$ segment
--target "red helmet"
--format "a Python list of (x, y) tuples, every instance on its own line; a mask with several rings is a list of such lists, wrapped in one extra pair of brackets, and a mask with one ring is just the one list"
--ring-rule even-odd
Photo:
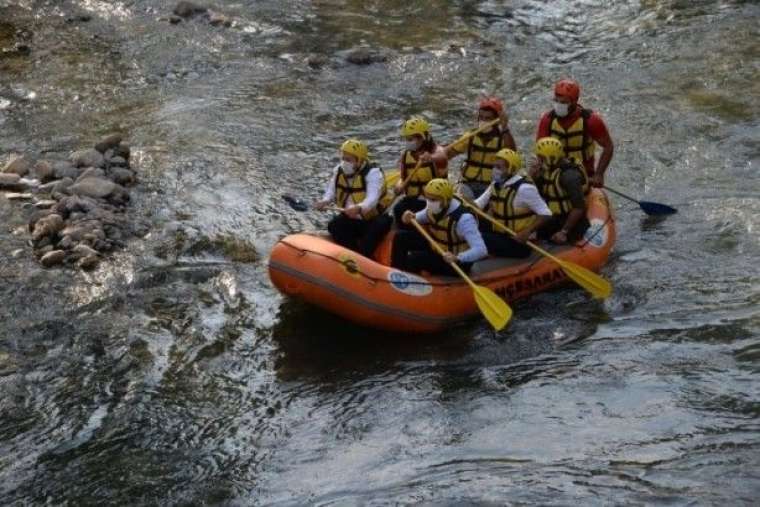
[(479, 103), (479, 109), (489, 109), (493, 111), (500, 116), (503, 110), (503, 105), (502, 101), (494, 97), (489, 97), (482, 99)]
[(562, 79), (556, 83), (554, 90), (555, 96), (561, 96), (569, 98), (574, 102), (577, 102), (579, 99), (580, 91), (580, 87), (578, 83), (574, 80), (570, 79)]

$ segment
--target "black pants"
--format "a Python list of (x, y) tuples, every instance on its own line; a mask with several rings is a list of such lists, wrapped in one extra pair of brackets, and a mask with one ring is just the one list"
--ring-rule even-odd
[(500, 257), (523, 258), (530, 256), (532, 250), (527, 245), (519, 242), (509, 235), (504, 233), (489, 232), (481, 232), (489, 254)]
[(366, 257), (372, 258), (374, 251), (389, 231), (392, 224), (392, 218), (384, 213), (370, 220), (358, 219), (352, 219), (342, 213), (335, 216), (328, 224), (328, 230), (335, 242), (345, 247), (355, 251)]
[(408, 210), (415, 213), (422, 210), (426, 207), (426, 201), (417, 197), (405, 196), (399, 200), (393, 210), (393, 213), (397, 227), (403, 230), (413, 230), (412, 226), (405, 224), (401, 221), (401, 217), (404, 212)]
[[(402, 230), (398, 232), (394, 238), (391, 261), (391, 266), (404, 271), (419, 273), (424, 270), (432, 274), (451, 276), (457, 276), (456, 271), (447, 263), (442, 258), (417, 231)], [(459, 267), (466, 272), (470, 270), (472, 263), (458, 263)]]
[[(561, 230), (565, 223), (568, 215), (555, 215), (537, 231), (538, 237), (543, 240), (549, 240), (557, 232)], [(567, 235), (567, 241), (570, 245), (582, 237), (590, 225), (588, 218), (584, 215)]]

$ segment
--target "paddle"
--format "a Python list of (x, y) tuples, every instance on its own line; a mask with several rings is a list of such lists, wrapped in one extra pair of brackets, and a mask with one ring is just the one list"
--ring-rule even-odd
[[(567, 276), (590, 293), (595, 298), (603, 299), (608, 297), (612, 291), (612, 286), (607, 280), (585, 268), (569, 261), (562, 260), (546, 251), (529, 241), (525, 243), (533, 249), (558, 264)], [(456, 195), (465, 205), (476, 213), (513, 237), (517, 236), (517, 234), (493, 217), (482, 210), (476, 205), (464, 199), (461, 195)]]
[[(503, 329), (511, 318), (512, 314), (512, 310), (507, 303), (500, 298), (492, 291), (486, 287), (475, 284), (456, 263), (449, 264), (468, 284), (472, 288), (475, 301), (482, 314), (496, 331)], [(429, 243), (438, 254), (442, 256), (446, 253), (433, 239), (421, 225), (416, 220), (412, 219), (412, 224)]]
[(675, 208), (660, 203), (645, 201), (640, 201), (617, 190), (611, 188), (605, 185), (604, 188), (622, 197), (638, 204), (643, 211), (649, 215), (667, 215), (677, 213)]

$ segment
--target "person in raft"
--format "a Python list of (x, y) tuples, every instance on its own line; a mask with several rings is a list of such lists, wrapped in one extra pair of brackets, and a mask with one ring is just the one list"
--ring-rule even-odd
[(574, 160), (566, 157), (562, 143), (554, 137), (543, 137), (536, 142), (535, 151), (536, 159), (532, 165), (529, 174), (535, 182), (540, 193), (552, 212), (552, 218), (538, 230), (538, 238), (548, 239), (557, 244), (573, 243), (581, 237), (590, 225), (586, 213), (586, 195), (589, 190), (588, 180), (584, 168)]
[[(571, 79), (562, 79), (555, 84), (554, 91), (554, 102), (551, 110), (543, 114), (539, 122), (536, 134), (536, 140), (550, 136), (559, 139), (562, 143), (565, 150), (566, 156), (583, 165), (588, 176), (590, 185), (596, 187), (604, 187), (604, 175), (611, 161), (614, 150), (614, 145), (604, 121), (597, 112), (585, 108), (579, 104), (580, 88), (579, 84)], [(595, 160), (595, 148), (597, 144), (603, 150), (596, 164)]]
[[(415, 212), (422, 210), (425, 206), (423, 191), (426, 184), (434, 178), (446, 178), (448, 162), (443, 149), (434, 140), (431, 134), (429, 124), (423, 117), (412, 117), (404, 122), (401, 128), (401, 135), (406, 143), (405, 149), (402, 153), (399, 162), (400, 178), (393, 188), (397, 195), (404, 194), (393, 210), (396, 223), (401, 228), (407, 228), (400, 219), (403, 213), (408, 210)], [(421, 156), (425, 159), (416, 172), (414, 170)], [(408, 184), (404, 185), (404, 181), (412, 174)]]
[(455, 142), (445, 147), (446, 157), (450, 159), (466, 152), (466, 158), (462, 165), (459, 191), (466, 199), (472, 199), (481, 194), (490, 184), (492, 180), (491, 175), (496, 153), (503, 148), (516, 149), (515, 142), (508, 125), (508, 118), (501, 100), (490, 96), (480, 101), (478, 105), (478, 123), (480, 127), (498, 118), (500, 122), (485, 131), (460, 142)]
[(323, 197), (313, 205), (317, 210), (323, 210), (332, 204), (342, 208), (342, 212), (334, 217), (328, 224), (328, 230), (335, 242), (370, 258), (390, 226), (390, 217), (383, 214), (386, 189), (385, 178), (382, 170), (369, 161), (367, 145), (357, 139), (348, 139), (341, 145), (341, 162), (335, 167), (332, 177), (327, 183)]
[(481, 221), (481, 230), (489, 253), (494, 256), (524, 258), (530, 256), (531, 250), (525, 243), (537, 229), (549, 221), (553, 214), (540, 195), (537, 188), (530, 177), (522, 171), (523, 165), (522, 158), (515, 150), (503, 149), (495, 154), (495, 160), (492, 171), (492, 183), (473, 203), (484, 210), (498, 221), (516, 233), (515, 237), (488, 221)]
[(455, 191), (447, 179), (437, 178), (430, 181), (424, 188), (426, 208), (416, 213), (406, 210), (402, 217), (403, 223), (410, 224), (413, 218), (422, 225), (436, 242), (446, 253), (442, 256), (435, 252), (425, 238), (415, 230), (402, 230), (395, 236), (392, 252), (391, 265), (398, 269), (413, 272), (426, 271), (433, 274), (456, 276), (456, 272), (450, 265), (456, 262), (465, 272), (469, 271), (474, 262), (487, 256), (487, 249), (479, 230), (477, 220), (458, 200), (453, 197)]

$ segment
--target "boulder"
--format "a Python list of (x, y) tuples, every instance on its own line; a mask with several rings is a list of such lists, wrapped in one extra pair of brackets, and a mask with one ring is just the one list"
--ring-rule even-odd
[(1, 172), (5, 173), (16, 174), (22, 177), (29, 173), (32, 165), (28, 157), (24, 155), (20, 155), (8, 161)]
[(94, 149), (104, 155), (108, 150), (116, 148), (122, 141), (122, 134), (114, 133), (103, 138), (95, 145)]
[(52, 213), (41, 218), (35, 223), (33, 232), (32, 233), (32, 240), (36, 241), (44, 237), (55, 234), (64, 228), (64, 220), (62, 216), (56, 213)]
[(23, 184), (20, 183), (21, 178), (18, 174), (10, 173), (0, 173), (0, 189), (9, 190), (22, 190), (25, 188)]
[(369, 65), (375, 63), (383, 62), (387, 61), (387, 56), (369, 48), (358, 48), (349, 52), (346, 56), (346, 60), (350, 63), (357, 65)]
[(73, 253), (80, 257), (97, 256), (98, 252), (85, 244), (78, 244), (71, 249)]
[(208, 10), (207, 8), (188, 1), (179, 1), (173, 11), (174, 15), (184, 18), (188, 18), (193, 17), (197, 15), (206, 13)]
[(100, 152), (95, 149), (87, 149), (74, 152), (69, 158), (70, 162), (76, 167), (104, 167), (105, 163), (105, 158)]
[(84, 179), (92, 177), (93, 178), (98, 178), (105, 179), (106, 175), (104, 170), (99, 168), (91, 167), (87, 167), (89, 168), (85, 168), (78, 178), (75, 180), (78, 182)]
[(53, 166), (50, 162), (43, 160), (39, 160), (35, 165), (33, 169), (33, 173), (37, 179), (39, 179), (42, 183), (46, 183), (54, 179), (55, 179), (55, 170)]
[(114, 148), (114, 156), (121, 157), (126, 160), (129, 160), (131, 153), (131, 149), (129, 145), (123, 142), (121, 142), (118, 146)]
[(99, 262), (99, 258), (96, 253), (96, 255), (90, 255), (79, 259), (77, 264), (81, 269), (86, 270), (90, 270), (95, 268)]
[(69, 178), (75, 180), (80, 175), (80, 170), (75, 167), (70, 162), (66, 161), (61, 161), (53, 164), (54, 171), (54, 175), (56, 179), (60, 179)]
[(128, 161), (122, 157), (118, 156), (114, 156), (109, 160), (109, 164), (112, 166), (125, 167), (129, 167)]
[(40, 260), (41, 264), (45, 267), (51, 267), (60, 264), (65, 259), (66, 253), (62, 250), (53, 250), (43, 255)]
[(120, 185), (127, 185), (131, 184), (135, 182), (135, 174), (131, 170), (124, 168), (118, 167), (114, 167), (109, 170), (108, 175), (111, 180)]
[(71, 194), (88, 196), (98, 198), (104, 198), (113, 193), (117, 189), (118, 185), (111, 181), (106, 179), (95, 177), (90, 177), (78, 181), (68, 189)]

